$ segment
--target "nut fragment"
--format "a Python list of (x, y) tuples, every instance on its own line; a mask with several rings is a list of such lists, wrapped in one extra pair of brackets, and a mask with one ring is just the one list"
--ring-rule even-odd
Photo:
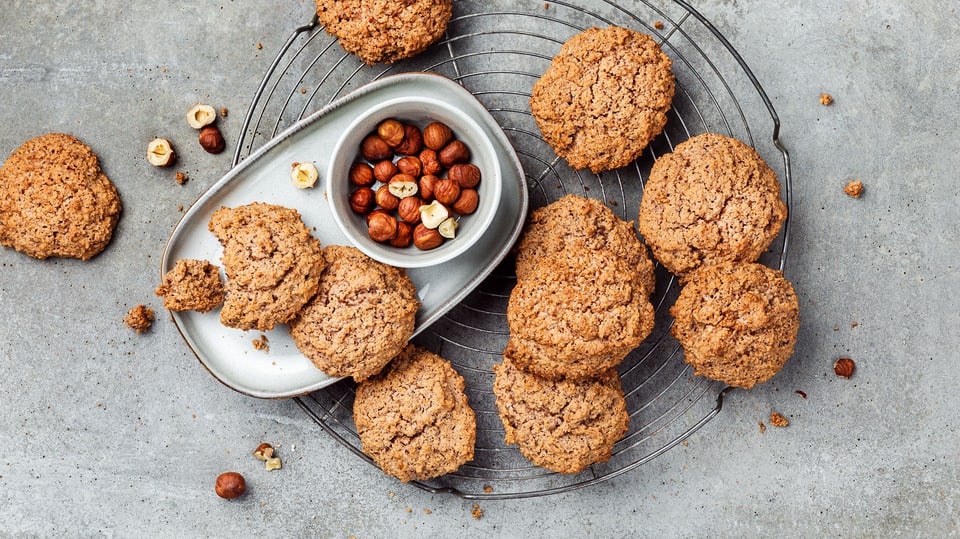
[(834, 370), (836, 375), (849, 379), (855, 371), (855, 364), (853, 360), (849, 358), (843, 357), (837, 360), (834, 364)]
[(454, 239), (458, 223), (453, 217), (449, 217), (440, 224), (437, 229), (441, 236), (448, 239)]
[(189, 109), (186, 115), (186, 120), (189, 126), (195, 129), (200, 129), (213, 123), (216, 119), (216, 110), (211, 106), (206, 104), (198, 103)]
[(369, 187), (359, 187), (351, 194), (349, 199), (351, 210), (358, 215), (364, 215), (371, 211), (376, 206), (376, 193)]
[(377, 131), (378, 135), (384, 140), (389, 147), (396, 147), (403, 141), (405, 134), (404, 125), (396, 119), (387, 119), (379, 124)]
[(147, 148), (147, 159), (150, 164), (159, 167), (166, 167), (171, 165), (175, 159), (175, 153), (171, 144), (167, 139), (158, 137), (149, 142)]
[(266, 471), (270, 471), (282, 468), (282, 460), (278, 457), (274, 457), (266, 459), (265, 465)]
[(212, 154), (220, 154), (225, 148), (226, 144), (221, 132), (215, 125), (209, 125), (202, 128), (198, 137), (199, 143), (203, 149)]
[(447, 177), (457, 181), (461, 188), (473, 188), (477, 186), (480, 181), (481, 177), (480, 169), (476, 165), (463, 163), (459, 163), (451, 166)]
[(265, 461), (273, 456), (274, 448), (268, 443), (261, 443), (252, 453), (255, 458)]
[(479, 196), (476, 190), (472, 189), (461, 189), (460, 196), (452, 206), (453, 211), (462, 215), (467, 215), (475, 212), (479, 203)]
[(240, 497), (245, 493), (246, 489), (245, 481), (242, 475), (236, 472), (225, 472), (217, 477), (215, 484), (215, 491), (218, 496), (227, 499), (232, 499)]
[(470, 152), (468, 147), (462, 142), (458, 140), (454, 140), (448, 144), (443, 149), (439, 151), (438, 157), (442, 165), (449, 167), (458, 163), (464, 163), (468, 161), (470, 157)]
[(427, 250), (435, 248), (441, 245), (444, 240), (438, 231), (434, 229), (428, 229), (421, 223), (414, 228), (413, 237), (413, 242), (416, 247), (422, 250)]
[(396, 218), (386, 212), (378, 213), (371, 212), (368, 222), (368, 235), (373, 241), (380, 242), (385, 242), (391, 240), (396, 236), (398, 225)]
[(415, 155), (419, 153), (423, 146), (423, 139), (420, 130), (414, 125), (407, 124), (404, 126), (405, 132), (405, 136), (403, 142), (395, 148), (396, 153), (403, 155)]
[(393, 149), (378, 135), (374, 133), (365, 137), (361, 144), (361, 155), (367, 160), (373, 162), (391, 158), (393, 154)]
[(400, 173), (391, 178), (388, 183), (388, 188), (391, 194), (401, 199), (418, 194), (419, 187), (416, 180), (412, 175)]
[(442, 179), (437, 181), (433, 187), (434, 198), (441, 203), (447, 205), (452, 205), (459, 198), (461, 190), (459, 185), (456, 181), (449, 179)]
[(355, 185), (365, 187), (372, 185), (375, 181), (373, 170), (373, 167), (365, 163), (358, 162), (352, 165), (349, 172), (349, 180)]
[(319, 175), (317, 167), (311, 162), (292, 163), (291, 176), (291, 181), (296, 188), (301, 189), (311, 188), (317, 183)]
[(444, 221), (449, 217), (449, 212), (445, 206), (438, 201), (435, 200), (428, 205), (420, 206), (421, 220), (422, 225), (429, 229), (435, 229)]
[(418, 196), (411, 196), (401, 199), (397, 208), (398, 217), (404, 222), (414, 225), (421, 221), (421, 217), (419, 209), (424, 203)]
[(452, 133), (449, 127), (442, 123), (438, 122), (433, 122), (424, 127), (423, 138), (424, 145), (428, 148), (435, 151), (439, 151), (445, 147), (452, 139)]
[(400, 199), (391, 193), (390, 192), (388, 185), (381, 185), (376, 192), (375, 200), (377, 205), (386, 210), (391, 211), (397, 209)]

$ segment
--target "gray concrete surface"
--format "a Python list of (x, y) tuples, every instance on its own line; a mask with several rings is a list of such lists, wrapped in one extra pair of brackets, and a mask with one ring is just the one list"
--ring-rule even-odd
[[(275, 51), (293, 28), (309, 18), (311, 2), (260, 0), (178, 3), (103, 1), (74, 3), (7, 0), (0, 9), (0, 151), (4, 156), (29, 138), (50, 131), (72, 132), (94, 148), (123, 197), (124, 212), (111, 247), (90, 262), (31, 259), (6, 248), (0, 252), (0, 536), (465, 537), (960, 536), (960, 394), (957, 390), (960, 263), (959, 110), (960, 15), (954, 2), (879, 0), (772, 2), (757, 0), (703, 0), (694, 3), (735, 45), (766, 88), (781, 118), (794, 172), (793, 244), (787, 273), (799, 292), (803, 322), (795, 355), (783, 372), (764, 386), (731, 395), (722, 413), (688, 441), (639, 469), (593, 488), (543, 499), (480, 502), (483, 518), (472, 518), (473, 503), (404, 486), (360, 463), (288, 401), (262, 401), (239, 395), (213, 380), (193, 357), (153, 296), (161, 250), (181, 211), (229, 168), (229, 155), (210, 156), (186, 141), (179, 145), (190, 181), (182, 187), (143, 160), (144, 143), (158, 133), (189, 141), (182, 113), (199, 99), (230, 109), (223, 129), (231, 146), (254, 90)], [(241, 471), (251, 480), (248, 497), (228, 503), (213, 496), (212, 479), (226, 468)], [(150, 333), (136, 336), (120, 322), (129, 307), (146, 302), (162, 313)], [(284, 470), (265, 474), (248, 453), (262, 439), (281, 444)], [(830, 366), (840, 354), (855, 358), (859, 369), (850, 381), (835, 377)], [(791, 420), (789, 428), (758, 430), (773, 409)], [(842, 195), (843, 184), (859, 177), (867, 188), (859, 201)], [(828, 108), (818, 103), (822, 91), (837, 100)]]

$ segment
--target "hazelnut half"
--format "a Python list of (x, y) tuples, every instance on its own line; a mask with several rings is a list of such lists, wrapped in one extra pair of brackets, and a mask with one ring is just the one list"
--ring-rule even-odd
[(265, 461), (273, 456), (274, 449), (271, 444), (267, 443), (261, 443), (252, 453), (255, 458)]
[(442, 222), (437, 228), (437, 230), (442, 237), (449, 239), (454, 239), (458, 223), (453, 217), (449, 217)]
[(175, 160), (175, 153), (171, 144), (167, 139), (158, 137), (149, 142), (147, 148), (147, 158), (149, 163), (154, 166), (161, 167), (166, 167), (171, 165)]
[(391, 194), (401, 199), (418, 194), (419, 188), (416, 180), (412, 175), (400, 173), (392, 177), (387, 184)]
[(215, 125), (209, 125), (201, 128), (198, 139), (200, 146), (209, 153), (214, 154), (218, 154), (225, 150), (226, 144), (221, 132)]
[(432, 203), (420, 207), (421, 219), (421, 224), (428, 229), (435, 229), (445, 220), (450, 216), (446, 207), (438, 201), (434, 200)]
[(292, 163), (291, 176), (291, 181), (296, 188), (301, 189), (311, 188), (317, 183), (319, 176), (316, 166), (311, 162)]
[(236, 472), (225, 472), (218, 476), (215, 483), (215, 493), (222, 498), (228, 499), (232, 499), (240, 497), (245, 493), (246, 489), (245, 481), (242, 475)]
[(216, 110), (211, 106), (206, 104), (198, 103), (189, 109), (186, 115), (186, 120), (189, 126), (195, 129), (200, 129), (213, 123), (216, 119)]

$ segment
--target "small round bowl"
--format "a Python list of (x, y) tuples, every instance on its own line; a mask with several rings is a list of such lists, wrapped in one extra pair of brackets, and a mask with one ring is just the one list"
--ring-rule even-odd
[[(453, 104), (427, 97), (403, 97), (389, 100), (367, 110), (351, 123), (333, 149), (325, 177), (328, 202), (337, 225), (354, 246), (375, 260), (397, 267), (412, 268), (433, 266), (453, 259), (471, 247), (489, 228), (497, 211), (501, 196), (501, 172), (499, 158), (491, 141), (477, 122)], [(450, 127), (455, 139), (462, 141), (472, 153), (469, 161), (481, 170), (481, 180), (477, 187), (479, 202), (477, 210), (472, 214), (460, 216), (455, 238), (446, 240), (435, 249), (421, 250), (413, 245), (403, 248), (373, 241), (367, 234), (366, 215), (359, 215), (351, 210), (349, 199), (355, 187), (349, 180), (349, 171), (354, 162), (363, 161), (360, 151), (362, 139), (375, 131), (380, 123), (389, 118), (415, 125), (422, 131), (429, 122), (438, 121)], [(447, 176), (444, 171), (439, 177)]]

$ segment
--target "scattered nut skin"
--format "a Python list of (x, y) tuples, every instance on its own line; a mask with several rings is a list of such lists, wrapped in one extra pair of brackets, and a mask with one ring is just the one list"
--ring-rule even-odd
[(358, 162), (352, 165), (349, 172), (349, 179), (354, 185), (362, 187), (370, 187), (376, 180), (373, 168), (369, 164)]
[(419, 157), (424, 175), (438, 175), (443, 168), (440, 162), (436, 151), (431, 149), (425, 149), (420, 152)]
[(215, 491), (218, 496), (225, 499), (234, 499), (243, 495), (246, 491), (245, 481), (242, 475), (236, 472), (225, 472), (218, 476), (215, 483)]
[(371, 211), (376, 205), (376, 194), (371, 187), (359, 187), (351, 194), (349, 199), (351, 210), (358, 215), (365, 215)]
[(367, 161), (374, 162), (393, 158), (393, 149), (378, 135), (374, 133), (364, 138), (361, 144), (361, 154)]
[(414, 156), (404, 156), (395, 163), (399, 172), (410, 175), (416, 178), (420, 177), (422, 173), (422, 165), (418, 157)]
[(176, 158), (175, 152), (170, 142), (164, 138), (158, 137), (149, 142), (147, 148), (147, 159), (150, 164), (157, 167), (167, 167), (173, 164)]
[(427, 228), (421, 223), (414, 228), (413, 237), (413, 242), (416, 247), (422, 250), (429, 250), (438, 247), (443, 243), (444, 239), (436, 229), (431, 229)]
[(433, 122), (424, 127), (423, 139), (424, 144), (427, 148), (435, 151), (439, 151), (445, 147), (453, 138), (452, 132), (448, 126), (440, 122)]
[(392, 239), (396, 236), (398, 227), (397, 219), (386, 212), (374, 214), (372, 211), (368, 220), (368, 234), (371, 239), (376, 242), (386, 242)]
[(407, 174), (399, 173), (392, 177), (387, 184), (391, 194), (401, 199), (415, 195), (419, 192), (419, 187), (416, 180), (413, 176)]
[(282, 468), (282, 460), (278, 457), (272, 457), (265, 460), (265, 467), (267, 471), (277, 470)]
[(376, 204), (385, 210), (392, 211), (398, 208), (400, 199), (391, 193), (388, 185), (381, 185), (376, 192), (375, 197)]
[(448, 178), (457, 181), (461, 188), (474, 188), (479, 184), (481, 177), (480, 169), (476, 165), (465, 163), (459, 163), (451, 166), (448, 172)]
[(395, 119), (387, 119), (380, 123), (377, 129), (377, 133), (389, 147), (396, 147), (402, 142), (405, 136), (405, 130), (402, 123)]
[(453, 203), (452, 207), (453, 211), (461, 215), (468, 215), (475, 212), (479, 204), (479, 196), (476, 190), (467, 188), (469, 189), (462, 189), (460, 193), (460, 197)]
[(421, 132), (415, 125), (405, 124), (405, 136), (403, 142), (395, 148), (396, 153), (403, 155), (415, 155), (419, 153), (423, 146), (423, 138)]
[(272, 458), (274, 453), (274, 449), (271, 444), (267, 443), (262, 443), (253, 451), (252, 455), (256, 458), (260, 460), (266, 461), (267, 459)]
[(383, 160), (376, 163), (373, 168), (373, 175), (376, 180), (382, 183), (387, 183), (394, 176), (400, 172), (396, 165), (391, 160), (387, 159), (388, 160)]
[(442, 179), (437, 181), (433, 187), (434, 198), (441, 203), (445, 205), (452, 205), (459, 198), (461, 190), (459, 185), (456, 181), (449, 179)]
[(416, 225), (421, 221), (420, 208), (425, 203), (417, 196), (410, 196), (400, 200), (397, 209), (399, 219), (404, 222), (412, 225)]
[(853, 374), (855, 370), (855, 363), (851, 358), (841, 357), (834, 364), (834, 371), (836, 375), (849, 379)]
[(402, 221), (398, 223), (396, 236), (388, 242), (391, 246), (399, 248), (406, 248), (412, 244), (414, 225)]
[(427, 202), (431, 202), (434, 198), (434, 187), (439, 180), (440, 179), (433, 175), (425, 175), (420, 178), (419, 182), (420, 197)]
[(186, 120), (189, 126), (195, 129), (201, 129), (206, 126), (211, 124), (216, 120), (217, 114), (214, 108), (206, 104), (198, 103), (189, 109), (186, 115)]
[[(448, 210), (443, 204), (435, 200), (428, 205), (420, 206), (421, 220), (421, 224), (426, 228), (431, 229), (435, 229), (445, 220), (450, 216)], [(416, 241), (416, 234), (414, 238)]]
[(470, 156), (470, 152), (468, 147), (462, 142), (458, 140), (454, 140), (448, 144), (439, 152), (438, 157), (442, 165), (446, 167), (450, 167), (455, 164), (468, 162)]
[(226, 144), (221, 132), (215, 125), (209, 125), (201, 128), (198, 139), (200, 146), (209, 153), (214, 154), (218, 154), (225, 150)]
[(453, 217), (449, 217), (441, 223), (437, 228), (437, 230), (442, 237), (449, 239), (454, 239), (456, 234), (456, 230), (458, 226), (458, 222)]
[(291, 177), (291, 181), (297, 188), (301, 189), (312, 188), (317, 182), (319, 177), (319, 173), (315, 165), (311, 162), (301, 162), (292, 164)]

